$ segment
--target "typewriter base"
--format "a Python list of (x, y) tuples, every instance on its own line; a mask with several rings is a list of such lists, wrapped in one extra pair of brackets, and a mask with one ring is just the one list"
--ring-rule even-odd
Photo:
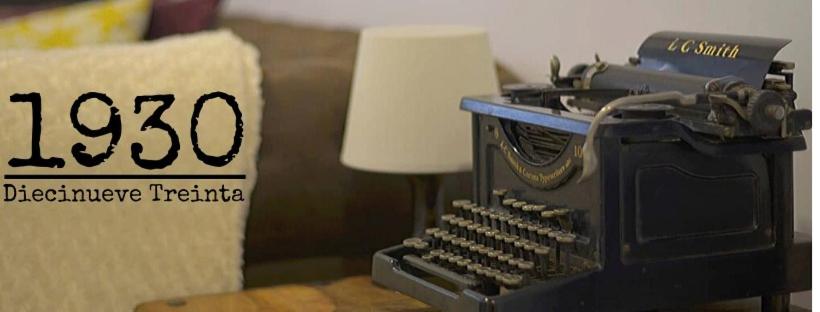
[(401, 246), (391, 247), (378, 252), (373, 256), (372, 278), (375, 283), (398, 291), (445, 311), (485, 311), (489, 312), (522, 311), (641, 311), (684, 307), (712, 302), (761, 296), (762, 311), (789, 311), (789, 293), (811, 289), (811, 242), (807, 236), (796, 233), (793, 246), (788, 250), (783, 267), (774, 269), (768, 265), (775, 254), (771, 251), (750, 252), (732, 255), (677, 260), (670, 263), (651, 263), (615, 271), (604, 268), (596, 272), (555, 279), (503, 294), (486, 295), (470, 289), (463, 289), (450, 283), (438, 284), (426, 278), (432, 275), (402, 260), (402, 256), (410, 252)]

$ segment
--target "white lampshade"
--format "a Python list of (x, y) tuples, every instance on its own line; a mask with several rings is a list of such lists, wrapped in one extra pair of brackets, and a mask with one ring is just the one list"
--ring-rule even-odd
[(500, 90), (486, 32), (480, 28), (460, 26), (395, 26), (364, 29), (361, 33), (340, 162), (349, 167), (368, 171), (409, 174), (435, 174), (470, 170), (472, 161), (471, 114), (458, 109), (462, 96), (496, 94)]

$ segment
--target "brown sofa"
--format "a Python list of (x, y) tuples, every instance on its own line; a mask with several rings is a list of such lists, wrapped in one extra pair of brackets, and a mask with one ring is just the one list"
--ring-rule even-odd
[[(258, 180), (253, 194), (247, 223), (245, 245), (245, 269), (246, 287), (263, 286), (277, 283), (336, 278), (346, 275), (367, 273), (370, 255), (376, 250), (395, 244), (411, 232), (412, 217), (409, 185), (406, 176), (363, 172), (343, 167), (339, 159), (358, 36), (356, 31), (324, 29), (266, 22), (242, 18), (225, 18), (219, 23), (260, 48), (263, 77), (263, 90), (266, 103), (263, 118), (263, 139), (258, 162)], [(469, 172), (444, 177), (446, 198), (469, 197), (471, 188)], [(502, 84), (516, 80), (507, 71), (499, 69)]]

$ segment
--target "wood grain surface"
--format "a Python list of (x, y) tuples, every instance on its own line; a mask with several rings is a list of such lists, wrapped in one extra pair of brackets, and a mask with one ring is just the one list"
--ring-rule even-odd
[(286, 285), (274, 287), (254, 289), (242, 292), (199, 296), (181, 299), (175, 299), (156, 301), (142, 304), (137, 307), (135, 311), (140, 312), (186, 312), (190, 311), (207, 312), (213, 311), (226, 312), (313, 311), (405, 311), (419, 312), (435, 310), (421, 302), (393, 291), (373, 285), (368, 276), (357, 276), (343, 279), (329, 284), (321, 285)]
[[(139, 305), (135, 312), (244, 312), (335, 311), (343, 312), (352, 311), (390, 311), (417, 312), (438, 311), (421, 302), (397, 292), (374, 285), (368, 276), (355, 276), (327, 284), (315, 285), (294, 284), (249, 290), (242, 292), (199, 296), (150, 302)], [(756, 298), (736, 300), (666, 312), (702, 311), (713, 312), (735, 312), (760, 311), (760, 300)], [(791, 311), (797, 312), (810, 310), (792, 307)]]

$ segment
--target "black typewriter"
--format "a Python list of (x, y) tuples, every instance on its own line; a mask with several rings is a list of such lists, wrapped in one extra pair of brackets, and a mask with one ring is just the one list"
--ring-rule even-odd
[(810, 241), (793, 233), (792, 152), (806, 149), (802, 131), (810, 128), (810, 111), (796, 109), (792, 81), (794, 64), (772, 60), (788, 40), (753, 37), (673, 32), (660, 32), (650, 36), (625, 66), (599, 61), (572, 67), (565, 76), (559, 76), (560, 63), (553, 57), (549, 84), (505, 85), (502, 96), (464, 97), (460, 107), (473, 115), (474, 198), (454, 201), (450, 210), (420, 237), (412, 237), (373, 255), (372, 280), (446, 311), (638, 311), (687, 307), (709, 302), (761, 296), (764, 311), (788, 311), (790, 293), (810, 289)]

